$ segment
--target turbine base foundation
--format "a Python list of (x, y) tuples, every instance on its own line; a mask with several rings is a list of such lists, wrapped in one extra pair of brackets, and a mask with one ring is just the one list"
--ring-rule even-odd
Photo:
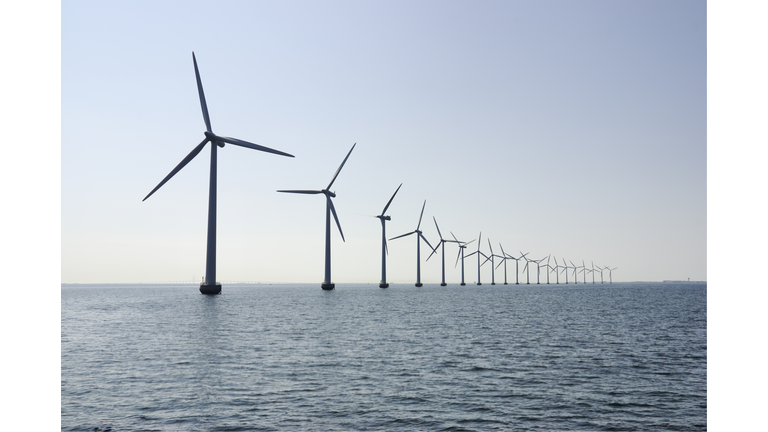
[(477, 283), (478, 286), (483, 284), (481, 283)]
[(201, 283), (199, 289), (201, 293), (201, 294), (212, 295), (220, 294), (221, 292), (222, 287), (220, 283), (210, 284)]
[(448, 284), (444, 283), (441, 283), (440, 286), (445, 286)]
[(389, 286), (389, 284), (387, 283), (380, 283), (379, 286), (381, 288), (388, 288)]
[(416, 283), (415, 286), (417, 287), (421, 287), (424, 285), (421, 283)]
[(323, 283), (322, 282), (321, 287), (323, 290), (334, 290), (335, 288), (335, 284), (331, 283)]
[(459, 284), (462, 286), (463, 286), (467, 285), (464, 283)]

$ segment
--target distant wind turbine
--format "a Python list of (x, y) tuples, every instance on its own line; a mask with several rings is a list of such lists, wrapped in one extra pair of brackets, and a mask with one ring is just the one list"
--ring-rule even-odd
[[(446, 286), (445, 277), (445, 254), (444, 247), (445, 243), (449, 242), (453, 242), (460, 243), (456, 240), (443, 239), (439, 229), (439, 227), (433, 215), (433, 217), (440, 239), (440, 246), (442, 250), (442, 273), (441, 286)], [(428, 260), (432, 255), (432, 254), (436, 253), (436, 248), (431, 255), (426, 259)]]
[(556, 284), (559, 284), (559, 265), (556, 259), (557, 258), (553, 256), (553, 258), (555, 262), (555, 267), (551, 267), (550, 265), (550, 271), (553, 271), (556, 275)]
[(389, 206), (402, 185), (402, 182), (385, 206), (380, 215), (373, 217), (379, 218), (381, 222), (382, 228), (382, 258), (381, 281), (379, 285), (380, 288), (388, 288), (389, 285), (386, 280), (386, 259), (387, 249), (385, 229), (385, 222), (391, 220), (391, 217), (385, 214)]
[(476, 252), (472, 252), (471, 254), (467, 255), (467, 257), (477, 254), (478, 268), (478, 274), (477, 285), (482, 285), (481, 280), (481, 273), (480, 269), (482, 264), (480, 262), (480, 257), (481, 255), (486, 258), (486, 262), (488, 260), (488, 256), (487, 256), (479, 250), (480, 246), (481, 242), (480, 243), (482, 233), (480, 232), (478, 239), (478, 247)]
[(605, 269), (609, 271), (609, 278), (611, 285), (612, 283), (612, 271), (617, 269), (618, 267), (610, 269), (607, 265)]
[(324, 194), (326, 198), (326, 222), (325, 245), (325, 268), (324, 279), (321, 285), (322, 290), (334, 290), (335, 285), (331, 280), (331, 249), (330, 226), (330, 215), (332, 213), (338, 229), (343, 241), (345, 241), (341, 227), (331, 198), (337, 197), (335, 193), (330, 191), (331, 187), (355, 146), (356, 142), (350, 150), (337, 170), (332, 179), (326, 188), (321, 190), (279, 190), (276, 192), (304, 194)]
[(474, 241), (474, 239), (468, 242), (462, 242), (457, 239), (455, 235), (451, 231), (451, 235), (458, 244), (459, 248), (459, 251), (457, 255), (457, 260), (455, 266), (458, 264), (459, 256), (461, 259), (462, 266), (461, 271), (461, 286), (465, 286), (464, 258), (464, 250), (468, 244)]
[(408, 236), (412, 234), (416, 234), (417, 245), (416, 264), (416, 280), (415, 287), (421, 287), (422, 285), (420, 277), (420, 240), (423, 239), (434, 253), (435, 249), (429, 243), (427, 239), (423, 235), (422, 231), (419, 230), (423, 215), (424, 210), (426, 203), (425, 199), (422, 209), (417, 227), (414, 231), (389, 239), (390, 241), (396, 239)]
[(599, 267), (601, 266), (595, 266), (599, 269), (601, 277), (601, 284), (605, 283), (604, 282), (603, 278), (603, 274), (604, 268)]
[(225, 143), (289, 157), (294, 157), (293, 155), (252, 143), (233, 138), (216, 135), (212, 131), (209, 115), (199, 72), (194, 52), (192, 52), (193, 60), (199, 97), (206, 128), (204, 140), (199, 144), (141, 201), (148, 198), (198, 155), (207, 144), (211, 143), (211, 151), (209, 185), (208, 216), (205, 278), (198, 289), (204, 294), (221, 294), (221, 284), (216, 281), (216, 213), (217, 191), (217, 147), (224, 147)]
[(571, 264), (574, 271), (574, 284), (578, 284), (577, 273), (578, 268), (580, 268), (579, 266), (575, 266), (575, 264), (571, 263), (573, 262), (569, 260), (569, 261)]
[(564, 272), (565, 276), (566, 276), (566, 280), (565, 284), (568, 284), (568, 269), (572, 267), (570, 267), (568, 266), (565, 259), (563, 257), (562, 259), (564, 264), (562, 272)]
[(501, 243), (499, 243), (502, 252), (501, 256), (496, 255), (500, 258), (501, 258), (501, 263), (500, 261), (499, 266), (503, 263), (504, 265), (504, 285), (507, 285), (507, 268), (506, 261), (510, 259), (510, 258), (505, 252)]
[(529, 253), (522, 254), (522, 252), (521, 251), (521, 256), (518, 258), (516, 258), (511, 255), (507, 254), (508, 257), (516, 261), (516, 284), (519, 284), (519, 260), (526, 258), (524, 257)]

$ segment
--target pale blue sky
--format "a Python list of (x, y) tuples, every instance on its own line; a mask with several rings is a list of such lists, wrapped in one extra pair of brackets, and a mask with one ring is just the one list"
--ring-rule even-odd
[[(538, 259), (549, 254), (581, 264), (617, 267), (613, 280), (707, 279), (707, 172), (706, 3), (685, 1), (313, 2), (67, 2), (62, 5), (62, 282), (131, 282), (200, 280), (204, 272), (209, 153), (203, 152), (145, 203), (140, 200), (203, 138), (204, 125), (197, 94), (191, 52), (196, 53), (214, 131), (295, 154), (294, 160), (230, 145), (219, 150), (218, 275), (219, 281), (320, 282), (323, 274), (324, 198), (276, 193), (276, 189), (318, 189), (325, 187), (353, 142), (358, 144), (334, 185), (336, 207), (347, 242), (333, 231), (333, 282), (378, 282), (380, 278), (380, 222), (359, 214), (378, 214), (399, 184), (404, 184), (389, 210), (388, 237), (414, 230), (424, 198), (427, 202), (422, 228), (430, 242), (438, 240), (433, 215), (443, 231), (468, 241), (483, 233), (482, 250), (488, 254), (488, 240), (517, 256), (521, 250)], [(413, 283), (415, 276), (415, 246), (411, 237), (389, 243), (388, 281)], [(434, 257), (421, 267), (423, 282), (440, 282), (440, 262)], [(457, 247), (446, 247), (447, 280), (458, 283), (460, 270), (454, 269)], [(466, 263), (467, 282), (476, 280), (475, 261)], [(490, 268), (484, 266), (482, 279), (490, 282)]]

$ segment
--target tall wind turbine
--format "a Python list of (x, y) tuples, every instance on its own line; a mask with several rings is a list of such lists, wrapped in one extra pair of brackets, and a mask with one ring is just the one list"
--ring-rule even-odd
[(389, 239), (390, 241), (395, 239), (404, 237), (412, 234), (416, 234), (417, 245), (416, 264), (416, 280), (415, 287), (421, 287), (422, 285), (420, 277), (420, 240), (423, 239), (434, 253), (435, 249), (429, 243), (428, 241), (423, 235), (422, 231), (419, 230), (420, 224), (422, 220), (424, 210), (426, 202), (426, 199), (423, 205), (418, 224), (416, 230), (393, 238)]
[(521, 256), (518, 258), (513, 257), (512, 255), (506, 254), (509, 258), (515, 260), (516, 262), (516, 284), (519, 284), (519, 260), (524, 259), (528, 253), (522, 254), (522, 252), (521, 251)]
[(568, 269), (570, 268), (567, 264), (565, 259), (563, 258), (562, 257), (564, 264), (562, 272), (564, 272), (566, 277), (566, 281), (565, 284), (568, 284)]
[(491, 268), (492, 280), (491, 285), (495, 285), (495, 274), (494, 257), (500, 256), (493, 253), (491, 243), (489, 239), (487, 239), (489, 244), (490, 254), (487, 260), (490, 260), (491, 264)]
[(380, 288), (388, 288), (389, 285), (386, 280), (386, 258), (387, 250), (385, 230), (385, 221), (391, 220), (391, 217), (385, 214), (389, 206), (402, 185), (401, 183), (388, 202), (384, 208), (381, 214), (375, 217), (380, 219), (382, 227), (382, 260), (381, 281), (379, 285)]
[(576, 265), (571, 262), (573, 261), (569, 261), (571, 264), (574, 271), (574, 284), (578, 284), (577, 273), (578, 268), (581, 268), (578, 266), (574, 266)]
[(592, 274), (593, 284), (595, 284), (595, 271), (596, 273), (595, 267), (593, 262), (591, 262), (592, 267), (591, 272)]
[(604, 282), (603, 277), (603, 271), (606, 269), (599, 267), (601, 266), (597, 266), (598, 270), (599, 269), (601, 276), (601, 284), (605, 283)]
[(341, 227), (333, 204), (331, 198), (337, 197), (335, 193), (330, 191), (331, 187), (355, 146), (356, 142), (350, 150), (337, 170), (332, 179), (326, 188), (321, 190), (279, 190), (276, 192), (306, 194), (324, 194), (326, 198), (326, 222), (325, 245), (325, 268), (324, 279), (321, 285), (322, 290), (334, 290), (335, 285), (331, 280), (331, 254), (330, 221), (330, 215), (332, 214), (343, 241), (345, 241)]
[(607, 266), (604, 268), (609, 271), (609, 278), (611, 285), (612, 283), (612, 271), (618, 268), (618, 267), (612, 269)]
[(487, 256), (479, 250), (480, 246), (481, 242), (480, 243), (482, 233), (480, 232), (478, 239), (478, 247), (476, 252), (473, 252), (466, 257), (468, 257), (477, 254), (478, 268), (478, 274), (477, 285), (482, 285), (481, 280), (481, 275), (480, 266), (481, 268), (480, 257), (481, 255), (486, 258), (486, 262), (488, 260), (488, 256)]
[(211, 143), (211, 151), (209, 183), (208, 217), (205, 277), (199, 289), (202, 294), (221, 294), (221, 284), (216, 281), (216, 213), (217, 191), (217, 147), (224, 147), (225, 143), (289, 157), (294, 157), (293, 155), (252, 143), (233, 138), (216, 135), (212, 131), (207, 105), (195, 56), (193, 51), (193, 60), (199, 97), (206, 129), (204, 133), (205, 139), (199, 144), (141, 201), (148, 198), (200, 153), (207, 144)]
[(556, 275), (556, 284), (559, 284), (559, 265), (556, 259), (556, 257), (553, 257), (556, 264), (555, 263), (555, 267), (551, 267), (550, 265), (550, 271), (554, 271), (554, 272)]
[[(439, 227), (433, 215), (433, 217), (440, 239), (440, 246), (442, 250), (442, 275), (441, 286), (446, 286), (445, 277), (445, 256), (444, 247), (445, 243), (449, 242), (453, 242), (460, 243), (456, 240), (443, 239), (439, 229)], [(436, 253), (436, 248), (431, 255), (426, 259), (428, 260), (432, 255), (432, 254)]]
[(507, 285), (507, 268), (506, 261), (511, 258), (505, 253), (505, 252), (501, 243), (499, 243), (502, 252), (501, 256), (496, 255), (500, 258), (501, 258), (501, 263), (500, 261), (499, 266), (503, 263), (504, 265), (504, 285)]
[(468, 242), (460, 242), (451, 231), (451, 235), (458, 244), (459, 247), (459, 251), (457, 255), (457, 260), (455, 264), (455, 268), (458, 263), (459, 257), (461, 258), (462, 267), (461, 272), (462, 277), (461, 278), (461, 286), (465, 286), (464, 259), (464, 250), (468, 244), (474, 241), (474, 239)]

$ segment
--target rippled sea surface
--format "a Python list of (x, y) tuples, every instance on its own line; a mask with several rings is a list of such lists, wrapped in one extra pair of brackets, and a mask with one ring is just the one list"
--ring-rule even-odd
[(63, 431), (316, 431), (361, 430), (401, 431), (707, 430), (707, 284), (640, 283), (588, 284), (450, 286), (395, 284), (384, 290), (375, 285), (337, 284), (336, 291), (322, 291), (318, 285), (224, 285), (221, 296), (201, 296), (195, 286), (143, 285), (61, 286), (61, 425)]

